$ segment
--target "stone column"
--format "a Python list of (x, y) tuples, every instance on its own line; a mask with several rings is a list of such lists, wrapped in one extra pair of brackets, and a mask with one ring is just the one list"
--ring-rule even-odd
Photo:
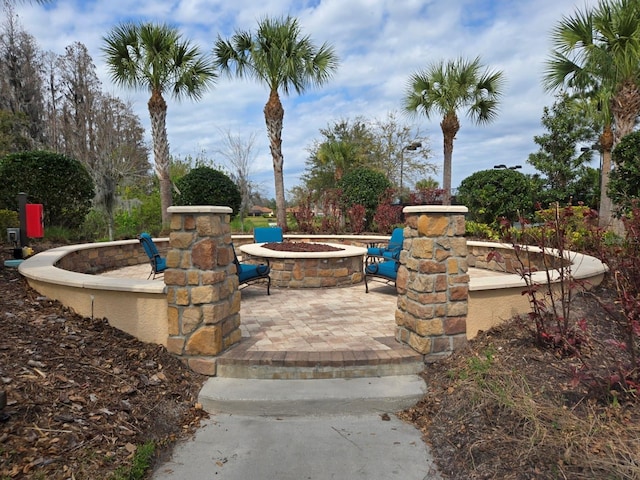
[(207, 375), (216, 375), (216, 356), (240, 340), (240, 296), (237, 273), (234, 263), (229, 222), (232, 211), (230, 207), (210, 206), (169, 207), (171, 218), (170, 248), (167, 254), (167, 269), (164, 274), (168, 305), (168, 331), (167, 350), (182, 357), (192, 370)]
[(404, 208), (406, 226), (404, 232), (404, 241), (400, 267), (397, 275), (398, 304), (396, 315), (396, 338), (425, 356), (426, 361), (434, 360), (466, 344), (466, 318), (468, 306), (469, 279), (467, 261), (467, 247), (464, 235), (466, 207), (450, 206), (413, 206)]

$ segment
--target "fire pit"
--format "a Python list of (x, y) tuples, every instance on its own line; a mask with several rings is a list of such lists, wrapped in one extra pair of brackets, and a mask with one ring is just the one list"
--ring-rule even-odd
[(268, 244), (247, 244), (239, 247), (245, 260), (255, 259), (257, 261), (269, 259), (271, 270), (271, 285), (280, 288), (315, 288), (345, 286), (360, 283), (363, 279), (363, 260), (367, 248), (336, 244), (320, 244), (309, 242), (282, 242), (268, 249)]

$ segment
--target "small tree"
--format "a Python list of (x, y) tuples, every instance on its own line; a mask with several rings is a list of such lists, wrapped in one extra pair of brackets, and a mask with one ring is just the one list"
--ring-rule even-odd
[(175, 205), (211, 205), (228, 206), (232, 208), (234, 214), (238, 213), (240, 209), (242, 199), (240, 191), (236, 185), (228, 176), (221, 172), (205, 166), (192, 169), (188, 174), (176, 181), (176, 187), (180, 193), (175, 197)]
[(613, 160), (616, 167), (611, 173), (608, 189), (608, 194), (621, 211), (628, 211), (631, 207), (634, 201), (640, 200), (640, 132), (636, 131), (625, 136), (619, 143), (613, 151)]
[(93, 182), (85, 167), (78, 161), (60, 154), (43, 151), (32, 151), (8, 155), (0, 161), (0, 185), (4, 185), (0, 192), (0, 208), (15, 209), (17, 205), (17, 194), (21, 192), (27, 193), (30, 202), (43, 204), (46, 224), (73, 229), (79, 228), (90, 209), (94, 193)]

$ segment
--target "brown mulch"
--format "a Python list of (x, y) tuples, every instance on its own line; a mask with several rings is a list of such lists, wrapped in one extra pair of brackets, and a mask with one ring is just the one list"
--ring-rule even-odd
[[(193, 373), (161, 346), (145, 344), (109, 326), (105, 320), (81, 317), (30, 289), (15, 269), (0, 267), (0, 390), (6, 391), (8, 404), (0, 413), (0, 479), (109, 479), (116, 470), (129, 467), (136, 451), (143, 444), (153, 440), (159, 447), (156, 460), (168, 454), (176, 440), (192, 435), (206, 414), (197, 403), (197, 395), (205, 378)], [(399, 415), (421, 430), (445, 479), (541, 480), (546, 479), (640, 479), (640, 408), (634, 392), (596, 391), (574, 373), (581, 365), (575, 358), (535, 346), (524, 322), (515, 320), (481, 334), (464, 349), (439, 362), (429, 365), (423, 373), (429, 390), (422, 401)], [(579, 297), (573, 307), (578, 318), (587, 318), (593, 337), (585, 339), (583, 348), (594, 377), (606, 375), (611, 366), (611, 353), (600, 340), (619, 337), (616, 325), (601, 303), (614, 302), (612, 290), (605, 285), (591, 294)], [(9, 258), (5, 250), (0, 259)]]
[(416, 425), (423, 433), (445, 478), (460, 480), (491, 479), (511, 480), (574, 479), (640, 479), (640, 392), (623, 390), (598, 385), (597, 380), (608, 379), (621, 357), (619, 348), (609, 348), (608, 339), (621, 338), (619, 328), (601, 303), (614, 302), (613, 290), (606, 284), (592, 292), (577, 297), (571, 307), (576, 320), (586, 319), (589, 329), (581, 346), (584, 363), (553, 348), (539, 348), (535, 344), (526, 319), (516, 319), (482, 333), (463, 350), (455, 352), (448, 358), (428, 366), (423, 374), (429, 391), (417, 405), (400, 413), (401, 418)]
[(0, 267), (0, 388), (6, 392), (7, 405), (0, 413), (0, 478), (93, 479), (107, 479), (118, 470), (126, 472), (137, 449), (151, 440), (157, 445), (156, 459), (166, 452), (176, 440), (192, 434), (206, 415), (197, 403), (197, 396), (206, 377), (193, 373), (163, 347), (141, 342), (127, 334), (109, 326), (107, 320), (85, 318), (31, 290), (15, 268), (4, 268), (4, 260), (11, 256), (3, 250)]

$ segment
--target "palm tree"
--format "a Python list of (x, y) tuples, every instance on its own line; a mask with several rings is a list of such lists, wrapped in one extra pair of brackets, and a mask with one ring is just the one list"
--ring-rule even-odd
[(460, 127), (457, 111), (466, 108), (467, 116), (477, 124), (488, 124), (497, 116), (499, 99), (502, 94), (503, 75), (501, 71), (482, 70), (481, 59), (477, 57), (471, 62), (461, 58), (453, 61), (434, 63), (424, 70), (411, 75), (404, 99), (404, 108), (409, 113), (423, 113), (428, 119), (434, 113), (443, 117), (440, 125), (443, 133), (444, 151), (443, 174), (443, 205), (451, 205), (451, 179), (453, 142)]
[(266, 85), (269, 89), (269, 98), (264, 108), (264, 114), (273, 162), (278, 226), (286, 229), (286, 213), (283, 174), (282, 134), (284, 113), (279, 91), (287, 96), (293, 88), (297, 94), (303, 93), (310, 85), (319, 86), (327, 82), (338, 65), (338, 59), (331, 46), (325, 43), (318, 49), (308, 36), (301, 36), (301, 31), (297, 20), (291, 17), (273, 19), (268, 17), (258, 22), (258, 28), (256, 32), (237, 31), (229, 41), (218, 37), (214, 47), (216, 66), (229, 75), (235, 74), (239, 78), (249, 76)]
[(213, 63), (195, 47), (184, 40), (177, 30), (166, 25), (147, 23), (143, 24), (123, 24), (114, 28), (110, 34), (104, 38), (105, 45), (103, 49), (113, 82), (125, 87), (148, 90), (151, 96), (148, 102), (156, 173), (160, 181), (162, 217), (163, 226), (169, 223), (167, 209), (172, 203), (171, 181), (169, 175), (170, 157), (166, 126), (167, 104), (163, 95), (168, 91), (176, 100), (185, 97), (198, 100), (213, 83), (217, 76)]
[(608, 180), (611, 167), (611, 152), (620, 139), (632, 131), (640, 111), (640, 3), (636, 0), (603, 0), (593, 9), (577, 10), (573, 17), (563, 17), (553, 30), (551, 35), (553, 46), (551, 58), (547, 61), (543, 83), (547, 90), (566, 88), (581, 96), (597, 99), (599, 107), (598, 116), (603, 126), (600, 144), (603, 155), (601, 177), (600, 226), (608, 226), (612, 220), (612, 203), (607, 193)]

